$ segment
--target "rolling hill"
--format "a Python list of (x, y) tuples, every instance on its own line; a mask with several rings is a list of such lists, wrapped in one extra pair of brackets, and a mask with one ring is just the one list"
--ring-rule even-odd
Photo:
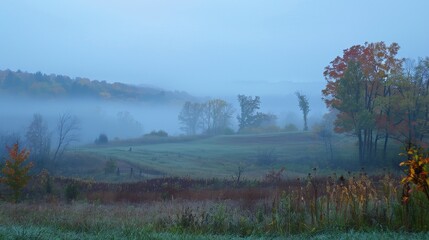
[[(88, 171), (86, 177), (91, 174), (91, 178), (113, 180), (129, 180), (130, 171), (133, 167), (135, 176), (141, 173), (143, 178), (153, 178), (165, 176), (173, 176), (199, 178), (224, 178), (229, 179), (235, 175), (239, 165), (244, 169), (243, 176), (248, 179), (261, 179), (270, 171), (285, 168), (287, 177), (304, 177), (316, 167), (319, 174), (330, 174), (336, 171), (343, 173), (349, 170), (354, 171), (361, 170), (356, 159), (357, 151), (354, 138), (345, 136), (337, 136), (333, 138), (334, 157), (332, 161), (323, 142), (318, 136), (310, 132), (282, 132), (278, 133), (243, 135), (226, 135), (210, 137), (179, 137), (157, 138), (142, 138), (131, 140), (112, 142), (106, 145), (89, 145), (76, 149), (68, 154), (79, 154), (76, 159), (88, 159), (81, 163), (81, 168), (61, 173), (65, 175), (73, 175), (72, 171), (77, 173), (84, 168)], [(120, 177), (113, 174), (106, 176), (103, 169), (107, 160), (114, 160), (120, 169)], [(399, 149), (392, 149), (392, 153), (398, 154)], [(89, 161), (93, 166), (85, 168)]]
[(113, 83), (109, 83), (105, 81), (91, 80), (87, 78), (78, 77), (73, 79), (67, 76), (52, 74), (48, 75), (40, 72), (31, 73), (20, 71), (0, 70), (0, 93), (18, 96), (46, 98), (87, 98), (113, 100), (138, 101), (149, 102), (166, 103), (176, 101), (186, 101), (194, 98), (186, 92), (168, 91), (152, 87), (135, 86), (117, 82)]

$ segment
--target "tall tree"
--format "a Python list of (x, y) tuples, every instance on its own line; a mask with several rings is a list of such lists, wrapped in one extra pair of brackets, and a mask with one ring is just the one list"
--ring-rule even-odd
[(260, 107), (260, 97), (255, 95), (254, 99), (252, 96), (238, 95), (238, 99), (240, 106), (240, 115), (236, 116), (239, 123), (239, 131), (240, 131), (246, 128), (255, 126), (255, 124), (257, 124), (258, 119), (256, 110), (257, 111)]
[[(381, 128), (376, 124), (380, 118), (385, 116), (386, 110), (377, 105), (377, 99), (379, 99), (387, 94), (386, 83), (389, 77), (397, 73), (401, 68), (401, 60), (397, 59), (396, 55), (399, 49), (399, 45), (393, 42), (389, 47), (383, 42), (367, 43), (363, 45), (355, 45), (348, 49), (344, 50), (342, 57), (337, 57), (325, 68), (324, 75), (327, 82), (326, 88), (322, 91), (326, 105), (338, 109), (340, 112), (337, 117), (336, 126), (336, 131), (352, 132), (357, 136), (359, 144), (359, 159), (362, 164), (374, 160), (376, 156), (377, 148), (377, 141), (385, 132), (385, 127)], [(348, 85), (354, 87), (353, 93), (349, 90), (345, 89)]]
[(304, 131), (308, 131), (307, 117), (310, 110), (309, 105), (308, 99), (307, 99), (306, 95), (303, 94), (299, 92), (297, 92), (295, 93), (298, 99), (299, 107), (303, 114), (304, 126)]
[(54, 154), (53, 159), (54, 163), (59, 157), (60, 159), (62, 155), (67, 148), (70, 144), (79, 140), (78, 131), (80, 130), (79, 121), (76, 117), (66, 113), (60, 115), (57, 124), (56, 135), (57, 133), (57, 145)]
[(30, 151), (32, 152), (31, 159), (36, 165), (36, 167), (40, 169), (44, 167), (45, 161), (49, 160), (49, 155), (51, 144), (51, 135), (48, 131), (48, 127), (40, 114), (33, 114), (33, 120), (29, 126), (26, 133), (26, 139), (29, 146)]
[(206, 102), (202, 107), (202, 124), (204, 132), (208, 134), (220, 134), (224, 132), (230, 125), (230, 121), (233, 113), (233, 109), (231, 105), (225, 101), (220, 99), (214, 99)]
[(197, 134), (198, 129), (201, 122), (202, 115), (203, 105), (199, 103), (193, 103), (188, 101), (186, 102), (185, 102), (180, 113), (179, 114), (178, 118), (181, 125), (182, 125), (181, 129), (186, 132), (186, 134), (190, 135), (194, 135)]
[(429, 132), (429, 58), (424, 59), (420, 59), (417, 64), (413, 60), (407, 59), (404, 62), (404, 67), (402, 72), (393, 78), (390, 83), (391, 91), (390, 101), (392, 102), (391, 115), (393, 128), (391, 132), (391, 136), (409, 145), (420, 145)]

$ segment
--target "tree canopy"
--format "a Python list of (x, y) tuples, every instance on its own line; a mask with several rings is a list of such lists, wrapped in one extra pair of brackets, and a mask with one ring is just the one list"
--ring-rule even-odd
[(326, 105), (339, 111), (335, 123), (335, 131), (342, 133), (351, 133), (357, 137), (358, 141), (360, 163), (365, 164), (376, 159), (380, 159), (378, 154), (381, 141), (383, 144), (382, 159), (385, 159), (389, 139), (397, 140), (405, 144), (421, 144), (429, 130), (429, 58), (419, 60), (417, 65), (412, 61), (396, 58), (399, 50), (399, 45), (395, 43), (387, 45), (383, 42), (377, 42), (354, 46), (343, 51), (343, 56), (338, 56), (325, 68), (324, 75), (327, 82), (326, 88), (322, 91)]

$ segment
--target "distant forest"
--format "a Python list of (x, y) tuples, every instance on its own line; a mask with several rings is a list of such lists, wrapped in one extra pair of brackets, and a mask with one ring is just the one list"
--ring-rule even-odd
[(138, 101), (165, 103), (176, 101), (185, 101), (193, 98), (185, 92), (171, 91), (167, 91), (155, 88), (129, 85), (117, 82), (113, 83), (109, 83), (105, 81), (91, 80), (87, 78), (78, 77), (73, 79), (67, 76), (51, 74), (49, 75), (39, 72), (31, 73), (20, 71), (0, 70), (0, 94), (12, 94), (15, 96), (21, 96), (49, 98), (65, 97), (63, 98), (85, 97), (98, 99), (115, 100)]

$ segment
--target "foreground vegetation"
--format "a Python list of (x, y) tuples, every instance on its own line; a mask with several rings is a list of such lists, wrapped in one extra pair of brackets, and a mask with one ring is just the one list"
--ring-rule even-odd
[[(136, 141), (110, 143), (102, 146), (78, 149), (69, 155), (79, 159), (69, 166), (65, 163), (52, 174), (46, 170), (34, 175), (19, 195), (5, 185), (0, 185), (0, 236), (7, 239), (24, 238), (48, 239), (52, 238), (71, 239), (87, 238), (92, 239), (230, 239), (242, 237), (252, 239), (292, 237), (297, 238), (378, 238), (382, 236), (406, 237), (405, 232), (415, 232), (414, 238), (425, 238), (429, 229), (429, 217), (427, 213), (429, 201), (425, 194), (426, 178), (428, 158), (421, 149), (413, 148), (407, 152), (408, 160), (403, 163), (410, 168), (407, 178), (401, 182), (401, 176), (388, 170), (367, 172), (363, 169), (356, 171), (339, 170), (328, 174), (327, 167), (321, 171), (315, 166), (308, 174), (289, 173), (279, 166), (302, 163), (308, 169), (317, 160), (305, 162), (305, 156), (318, 155), (325, 150), (317, 137), (310, 133), (273, 133), (267, 134), (188, 139), (161, 139), (140, 143)], [(148, 165), (148, 160), (160, 164), (164, 162), (180, 172), (180, 165), (190, 166), (199, 161), (207, 164), (189, 172), (210, 173), (204, 178), (192, 177), (179, 174), (171, 176), (156, 174), (158, 170)], [(215, 177), (212, 171), (228, 171), (226, 165), (236, 166), (240, 155), (244, 159), (253, 155), (247, 166), (257, 177), (246, 176), (241, 178), (232, 171), (230, 177)], [(104, 175), (108, 181), (58, 176), (68, 168), (76, 170), (76, 166), (86, 168), (91, 164), (98, 169), (95, 173)], [(261, 153), (255, 155), (255, 146), (274, 147), (287, 150), (278, 151), (275, 156)], [(144, 166), (154, 174), (150, 177), (139, 175), (137, 166)], [(350, 149), (347, 136), (336, 139), (337, 145), (348, 146), (343, 153)], [(302, 152), (306, 142), (314, 148)], [(222, 156), (233, 156), (232, 160), (223, 162)], [(86, 156), (93, 156), (97, 161), (86, 160)], [(10, 151), (11, 160), (20, 158), (12, 158), (17, 151)], [(285, 141), (294, 147), (282, 147)], [(132, 169), (136, 172), (123, 172), (124, 168)], [(108, 163), (118, 164), (108, 170)], [(15, 196), (20, 196), (20, 203), (10, 204), (18, 200)], [(179, 160), (171, 156), (181, 156)], [(163, 152), (166, 147), (170, 152)], [(153, 159), (153, 155), (160, 157)]]
[[(4, 226), (0, 226), (0, 238), (5, 240), (14, 239), (62, 239), (66, 240), (77, 239), (144, 239), (158, 240), (165, 239), (177, 240), (181, 239), (194, 240), (210, 240), (214, 239), (219, 240), (231, 240), (240, 239), (259, 240), (266, 239), (266, 237), (241, 237), (226, 235), (227, 236), (213, 235), (192, 234), (160, 233), (139, 229), (129, 232), (118, 229), (111, 229), (98, 233), (94, 234), (83, 232), (62, 231), (58, 229), (40, 227)], [(385, 232), (355, 232), (351, 231), (346, 233), (328, 233), (313, 235), (315, 234), (305, 234), (292, 236), (288, 236), (288, 239), (296, 240), (301, 239), (358, 239), (381, 240), (389, 240), (394, 239), (398, 240), (419, 239), (425, 239), (429, 238), (428, 233), (407, 233)], [(268, 239), (285, 239), (282, 237), (271, 237)]]
[[(169, 178), (155, 179), (132, 183), (105, 183), (50, 176), (46, 171), (35, 177), (22, 194), (26, 197), (22, 203), (15, 204), (0, 202), (0, 233), (4, 238), (23, 237), (47, 238), (54, 236), (66, 239), (88, 238), (97, 239), (103, 238), (154, 239), (163, 239), (173, 237), (177, 239), (232, 239), (226, 236), (261, 238), (269, 236), (274, 238), (287, 236), (320, 238), (327, 237), (356, 237), (375, 238), (387, 232), (386, 236), (405, 237), (405, 232), (426, 232), (429, 230), (428, 200), (423, 193), (416, 192), (411, 195), (406, 204), (402, 203), (403, 197), (402, 188), (399, 184), (400, 180), (387, 172), (382, 176), (368, 176), (363, 172), (339, 176), (317, 177), (317, 169), (304, 179), (283, 180), (274, 172), (263, 181), (244, 181), (239, 183), (223, 180), (195, 180), (187, 178)], [(426, 233), (413, 235), (421, 239), (428, 237)], [(6, 200), (11, 196), (5, 194), (1, 197)], [(7, 189), (1, 189), (3, 193), (8, 193)]]

